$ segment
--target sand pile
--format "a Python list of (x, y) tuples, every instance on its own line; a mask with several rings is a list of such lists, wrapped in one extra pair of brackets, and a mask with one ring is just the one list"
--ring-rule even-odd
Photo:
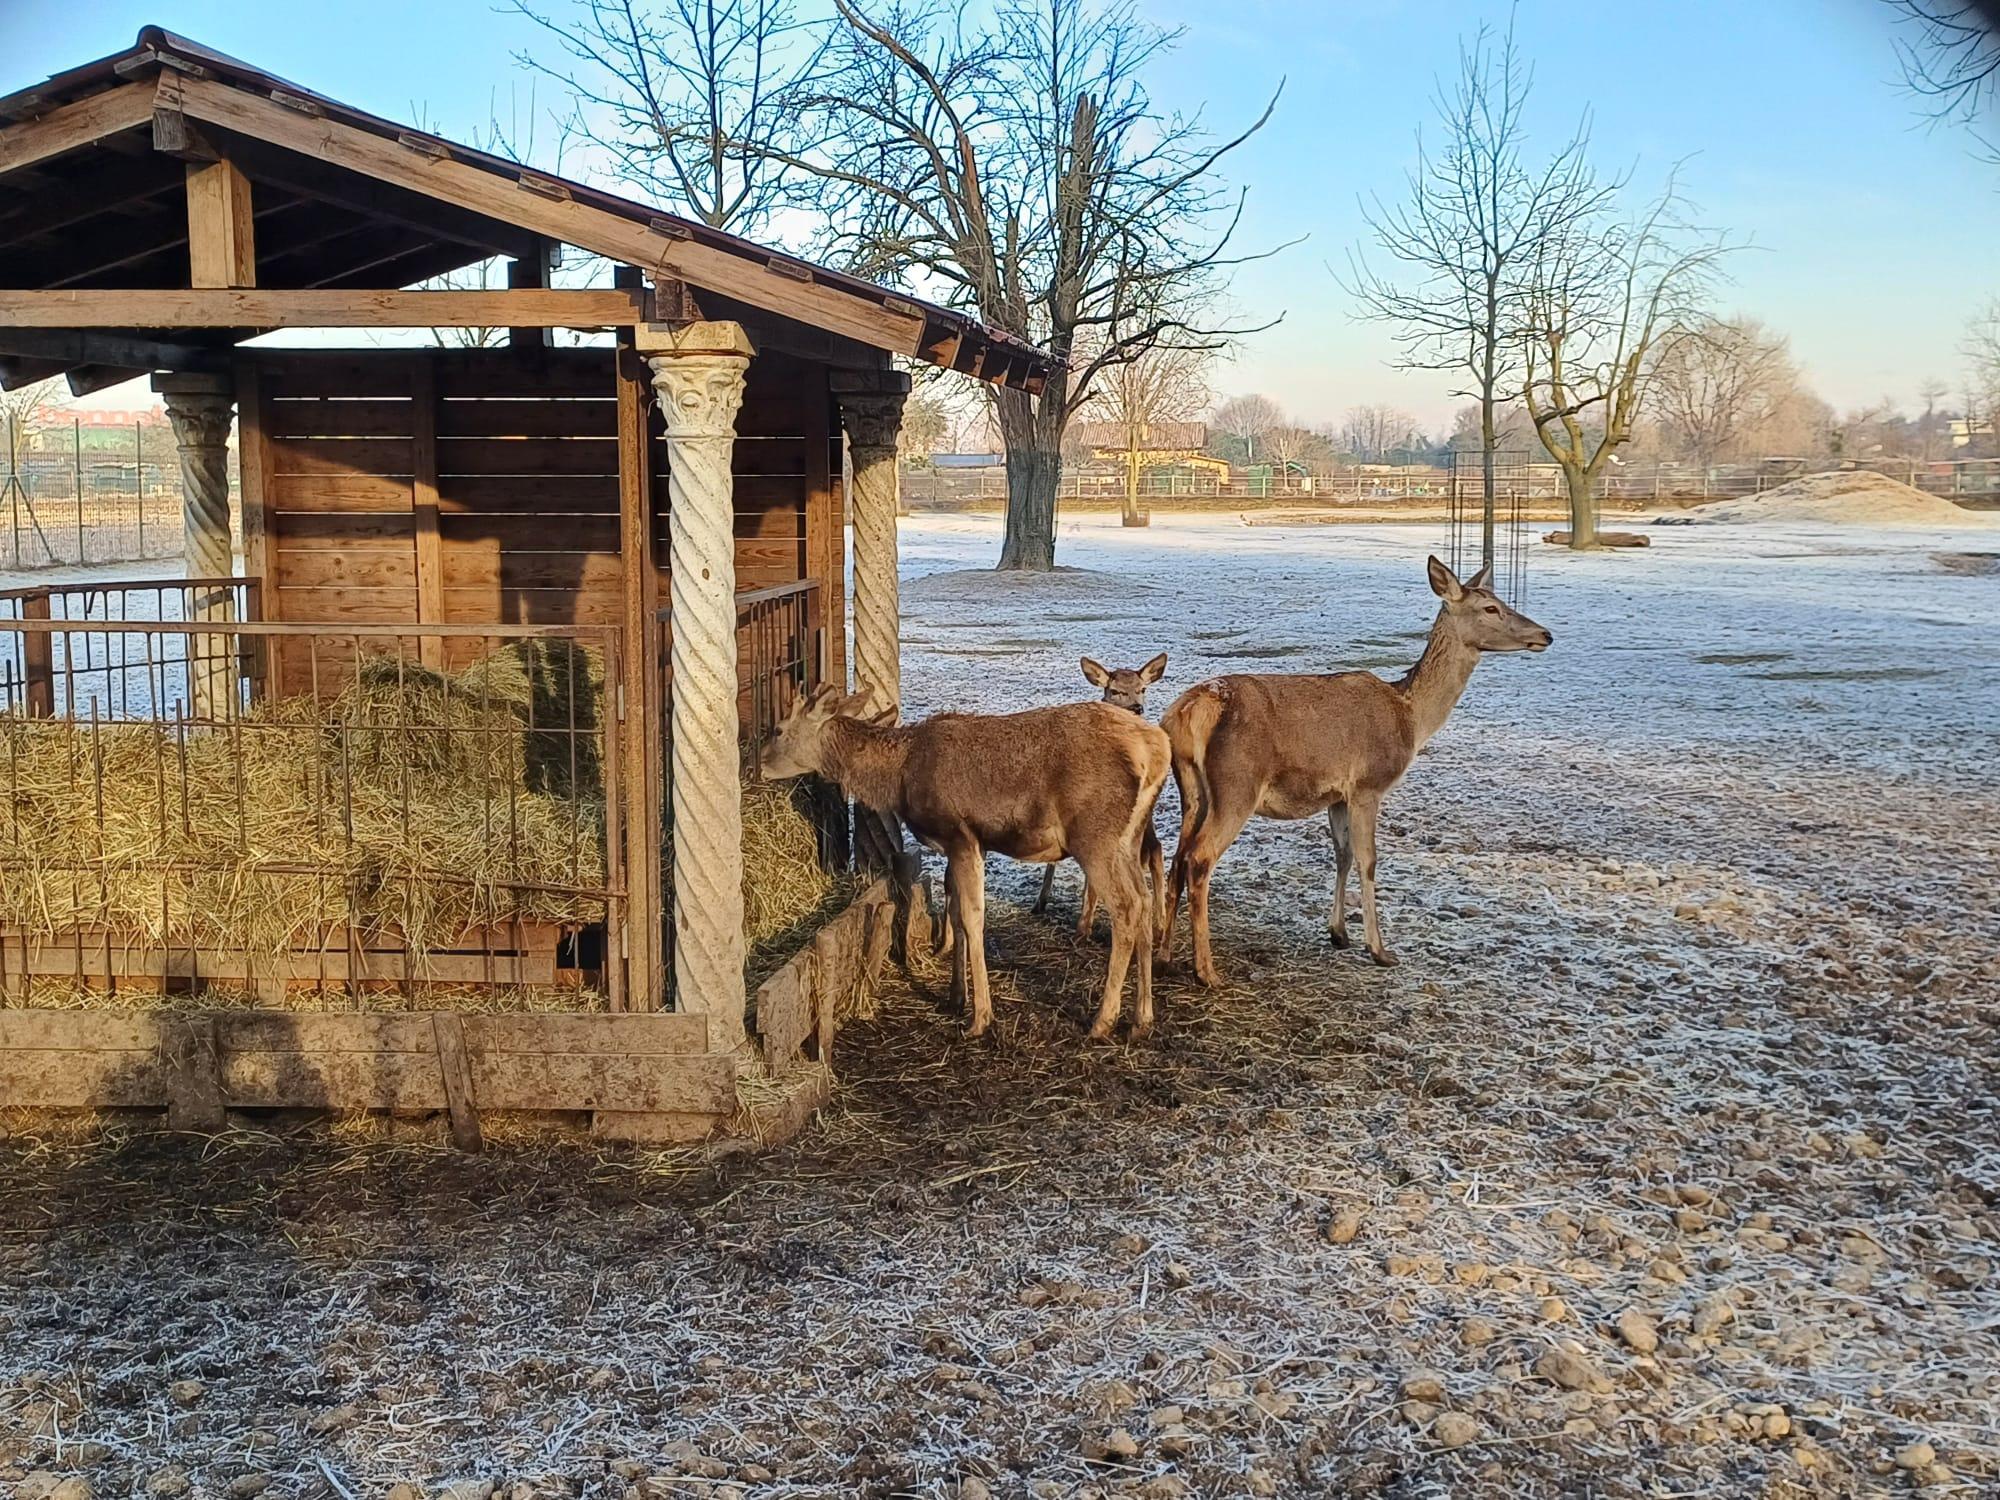
[(1854, 470), (1808, 475), (1758, 494), (1704, 504), (1691, 513), (1690, 520), (1726, 522), (1807, 522), (1862, 525), (1956, 526), (1979, 525), (1982, 518), (1949, 501), (1872, 471)]

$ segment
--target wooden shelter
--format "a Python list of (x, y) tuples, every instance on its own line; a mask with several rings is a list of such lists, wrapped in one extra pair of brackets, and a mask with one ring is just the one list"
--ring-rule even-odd
[[(236, 725), (247, 703), (336, 692), (371, 652), (449, 674), (498, 647), (583, 653), (602, 676), (602, 721), (557, 726), (600, 759), (605, 812), (595, 963), (618, 1014), (532, 1017), (176, 1012), (172, 1017), (36, 1010), (37, 975), (199, 985), (228, 966), (168, 934), (1, 932), (0, 1105), (172, 1105), (186, 1122), (250, 1104), (450, 1108), (463, 1132), (484, 1108), (590, 1109), (628, 1133), (699, 1133), (735, 1107), (734, 1078), (783, 1073), (830, 1024), (814, 986), (792, 975), (746, 1033), (739, 804), (742, 734), (761, 732), (778, 679), (849, 681), (844, 507), (853, 513), (853, 677), (897, 700), (896, 440), (907, 381), (892, 355), (1035, 391), (1051, 366), (1044, 352), (964, 317), (672, 215), (375, 117), (149, 26), (132, 48), (0, 99), (0, 386), (64, 374), (78, 393), (149, 373), (173, 423), (185, 477), (187, 578), (146, 585), (183, 607), (113, 632), (58, 590), (25, 591), (0, 618), (10, 714), (95, 721), (134, 680), (155, 719), (171, 694), (194, 725)], [(233, 977), (285, 985), (305, 971), (359, 985), (384, 962), (407, 983), (422, 970), (414, 938), (385, 960), (351, 929), (259, 977), (246, 954)], [(439, 347), (295, 348), (248, 341), (287, 328), (491, 330), (495, 338)], [(504, 290), (406, 290), (499, 257), (508, 263)], [(610, 286), (555, 285), (564, 245), (609, 264)], [(824, 966), (878, 950), (879, 911), (823, 948)], [(478, 941), (457, 956), (517, 975), (548, 956)], [(554, 347), (551, 328), (612, 333), (596, 346)], [(233, 427), (240, 458), (240, 517), (232, 517), (227, 454)]]

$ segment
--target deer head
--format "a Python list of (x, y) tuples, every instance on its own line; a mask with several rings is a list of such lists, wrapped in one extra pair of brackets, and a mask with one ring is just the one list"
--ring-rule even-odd
[(1084, 679), (1102, 690), (1103, 702), (1143, 715), (1147, 689), (1161, 678), (1167, 665), (1167, 654), (1163, 651), (1137, 669), (1107, 669), (1090, 657), (1083, 657), (1080, 664)]
[(1507, 605), (1490, 590), (1491, 563), (1463, 583), (1435, 555), (1428, 560), (1429, 585), (1444, 603), (1439, 622), (1462, 644), (1480, 652), (1543, 651), (1552, 643), (1552, 632)]
[(844, 717), (880, 726), (895, 721), (896, 708), (878, 708), (867, 693), (844, 694), (825, 684), (810, 693), (796, 698), (774, 728), (760, 756), (760, 770), (765, 779), (778, 780), (825, 771), (827, 762), (827, 731), (836, 718)]

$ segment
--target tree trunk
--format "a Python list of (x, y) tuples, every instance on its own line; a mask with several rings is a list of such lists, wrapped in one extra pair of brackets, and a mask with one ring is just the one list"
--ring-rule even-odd
[(995, 394), (1005, 450), (1008, 495), (1000, 570), (1049, 571), (1054, 568), (1056, 503), (1061, 467), (1060, 430), (1050, 430), (1024, 392), (1003, 388)]
[(1564, 472), (1571, 521), (1569, 546), (1573, 550), (1596, 550), (1599, 546), (1597, 535), (1597, 503), (1592, 491), (1593, 475), (1587, 468), (1566, 466)]
[(1491, 567), (1495, 557), (1495, 451), (1497, 438), (1493, 396), (1490, 387), (1483, 393), (1481, 407), (1482, 437), (1482, 567)]

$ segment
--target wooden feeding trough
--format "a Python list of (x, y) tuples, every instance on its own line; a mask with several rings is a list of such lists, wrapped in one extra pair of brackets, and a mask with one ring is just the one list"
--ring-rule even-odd
[[(561, 1111), (608, 1135), (671, 1140), (795, 1121), (823, 1081), (832, 1031), (883, 963), (896, 923), (884, 833), (864, 819), (857, 893), (746, 999), (741, 771), (788, 686), (850, 682), (846, 511), (853, 513), (852, 680), (897, 699), (896, 441), (908, 379), (890, 366), (897, 355), (1036, 391), (1050, 357), (971, 320), (671, 215), (377, 118), (150, 27), (132, 48), (0, 100), (0, 386), (64, 374), (78, 393), (149, 374), (175, 428), (186, 500), (185, 578), (17, 590), (0, 603), (0, 1106), (166, 1109), (177, 1124), (212, 1127), (234, 1109), (442, 1111), (468, 1144), (490, 1110)], [(258, 335), (299, 328), (493, 331), (465, 347), (285, 348)], [(825, 864), (850, 864), (847, 811), (823, 792), (809, 800)], [(610, 286), (555, 285), (564, 245), (611, 264)], [(408, 288), (501, 257), (505, 290)], [(240, 464), (241, 569), (232, 549), (231, 434)], [(552, 347), (552, 327), (602, 335), (579, 347)]]

